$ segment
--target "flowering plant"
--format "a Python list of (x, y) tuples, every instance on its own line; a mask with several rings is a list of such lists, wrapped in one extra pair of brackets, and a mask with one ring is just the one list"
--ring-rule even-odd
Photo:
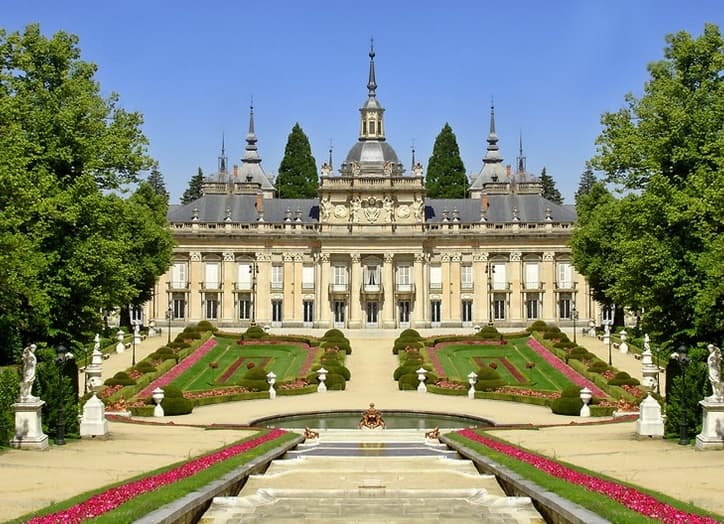
[(213, 348), (216, 344), (216, 340), (211, 338), (200, 346), (191, 354), (160, 377), (153, 381), (137, 395), (142, 398), (150, 397), (153, 391), (157, 388), (162, 388), (170, 383), (197, 362)]
[(91, 497), (85, 501), (69, 508), (52, 514), (33, 518), (27, 522), (34, 524), (77, 523), (99, 516), (112, 510), (135, 497), (194, 475), (213, 465), (245, 452), (253, 448), (277, 438), (287, 432), (279, 429), (275, 429), (263, 435), (193, 460), (171, 470), (112, 488)]
[(586, 387), (591, 390), (593, 395), (600, 398), (604, 398), (609, 396), (593, 383), (579, 374), (573, 369), (559, 359), (547, 349), (537, 340), (532, 337), (528, 339), (528, 346), (535, 351), (549, 363), (553, 367), (563, 374), (576, 385), (582, 388)]
[(711, 518), (686, 512), (658, 500), (652, 496), (614, 481), (605, 480), (588, 474), (576, 471), (546, 457), (529, 452), (517, 447), (491, 439), (470, 429), (466, 429), (458, 432), (461, 436), (533, 466), (552, 476), (583, 487), (606, 496), (628, 508), (652, 519), (658, 519), (666, 523), (709, 524), (716, 524), (717, 521)]

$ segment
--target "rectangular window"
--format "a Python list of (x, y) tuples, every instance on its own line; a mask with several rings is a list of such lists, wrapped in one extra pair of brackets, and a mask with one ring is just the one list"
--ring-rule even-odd
[(496, 263), (492, 265), (493, 277), (493, 290), (506, 290), (507, 288), (506, 263)]
[(472, 300), (462, 300), (462, 322), (467, 324), (472, 322), (472, 307), (473, 303)]
[(370, 134), (375, 134), (375, 121), (371, 121), (370, 120), (369, 125)]
[(219, 304), (218, 299), (218, 293), (206, 293), (205, 300), (205, 306), (206, 319), (212, 320), (218, 318), (218, 308)]
[(219, 263), (213, 262), (215, 263), (205, 263), (205, 277), (204, 284), (206, 289), (220, 289), (219, 267)]
[(533, 320), (539, 318), (539, 309), (540, 293), (526, 293), (526, 318), (529, 320)]
[(409, 286), (411, 283), (411, 273), (409, 265), (401, 265), (397, 267), (397, 282), (398, 286)]
[(364, 281), (366, 286), (370, 286), (374, 287), (378, 286), (380, 281), (378, 271), (378, 266), (374, 265), (366, 266), (365, 273), (365, 279)]
[(526, 263), (524, 267), (525, 273), (525, 289), (538, 289), (540, 285), (539, 280), (539, 267), (538, 263)]
[(239, 320), (251, 320), (251, 308), (252, 304), (249, 296), (242, 296), (239, 301)]
[(441, 323), (441, 301), (433, 300), (435, 301), (431, 301), (431, 322), (437, 324)]
[(283, 289), (283, 265), (279, 264), (273, 264), (272, 267), (272, 272), (271, 285), (272, 289)]
[(347, 267), (340, 265), (334, 265), (333, 268), (334, 285), (339, 286), (346, 286), (347, 282)]
[(494, 294), (493, 299), (493, 312), (495, 320), (505, 320), (505, 294)]
[(461, 269), (461, 285), (462, 289), (466, 289), (469, 290), (473, 288), (473, 276), (472, 265), (466, 265), (461, 266), (460, 271)]
[(315, 269), (313, 265), (304, 265), (302, 269), (302, 286), (304, 290), (310, 290), (314, 289), (315, 285)]
[(343, 301), (334, 301), (334, 320), (335, 326), (340, 327), (344, 327), (345, 319), (346, 303)]
[(409, 324), (410, 318), (410, 301), (400, 301), (398, 305), (399, 318), (399, 322), (401, 325), (405, 325)]
[(282, 300), (272, 300), (272, 322), (277, 323), (282, 323), (282, 304), (283, 304)]
[(571, 319), (572, 317), (571, 307), (572, 303), (570, 293), (561, 293), (559, 299), (559, 319)]
[(185, 295), (182, 293), (174, 293), (172, 300), (172, 308), (173, 310), (172, 315), (172, 319), (184, 319), (186, 306)]
[(313, 309), (314, 301), (303, 301), (303, 322), (307, 325), (311, 325), (313, 322), (313, 317), (314, 307)]
[(188, 287), (187, 272), (187, 267), (188, 267), (186, 262), (175, 262), (172, 268), (171, 283), (172, 288), (177, 289), (184, 289)]
[(570, 262), (559, 262), (557, 266), (557, 273), (558, 287), (564, 289), (569, 289), (573, 288), (572, 275), (572, 270)]
[(237, 279), (237, 288), (240, 290), (252, 290), (252, 272), (253, 268), (252, 264), (247, 262), (238, 264)]
[(442, 289), (442, 269), (439, 265), (437, 266), (430, 266), (429, 270), (430, 278), (430, 289)]

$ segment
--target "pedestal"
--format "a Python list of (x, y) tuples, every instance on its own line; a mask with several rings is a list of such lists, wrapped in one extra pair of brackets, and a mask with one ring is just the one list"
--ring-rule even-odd
[(720, 450), (724, 449), (724, 400), (713, 400), (705, 399), (699, 402), (703, 409), (703, 417), (702, 432), (696, 436), (696, 443), (695, 448), (698, 450), (707, 450), (711, 449)]
[(48, 436), (42, 432), (41, 414), (41, 410), (45, 402), (39, 399), (29, 401), (14, 403), (12, 406), (15, 413), (15, 436), (10, 442), (11, 447), (22, 449), (44, 450), (48, 448)]
[(90, 436), (92, 437), (101, 436), (105, 437), (108, 433), (108, 424), (105, 415), (105, 407), (102, 401), (95, 394), (85, 403), (83, 410), (83, 415), (80, 424), (80, 437)]
[(649, 394), (639, 405), (639, 417), (636, 423), (636, 432), (638, 436), (647, 436), (651, 438), (656, 437), (663, 437), (664, 433), (664, 421), (661, 415), (661, 408), (658, 402)]

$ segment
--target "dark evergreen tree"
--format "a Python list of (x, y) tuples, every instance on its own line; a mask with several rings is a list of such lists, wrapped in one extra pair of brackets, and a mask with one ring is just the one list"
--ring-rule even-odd
[(312, 198), (316, 196), (318, 191), (318, 182), (316, 162), (312, 154), (308, 138), (298, 123), (296, 123), (288, 137), (284, 156), (280, 165), (278, 175), (276, 179), (276, 186), (279, 198)]
[(163, 176), (159, 170), (157, 166), (154, 166), (151, 171), (147, 180), (148, 183), (156, 194), (164, 196), (167, 202), (169, 198), (169, 194), (165, 186), (165, 182)]
[(554, 179), (546, 173), (546, 169), (545, 166), (542, 170), (540, 177), (540, 181), (543, 187), (543, 197), (554, 203), (559, 204), (563, 204), (563, 199), (559, 190), (556, 188)]
[(587, 168), (581, 175), (578, 188), (575, 194), (575, 199), (577, 203), (580, 196), (588, 194), (596, 183), (597, 181), (596, 177), (593, 172), (592, 168)]
[(428, 162), (426, 180), (427, 197), (432, 198), (464, 198), (466, 193), (468, 183), (463, 162), (461, 158), (455, 134), (449, 124), (445, 123), (441, 131), (436, 138), (431, 156)]
[(201, 198), (202, 194), (202, 188), (204, 176), (201, 167), (199, 167), (196, 175), (195, 175), (190, 179), (188, 187), (184, 192), (181, 199), (181, 204), (187, 204), (199, 198)]

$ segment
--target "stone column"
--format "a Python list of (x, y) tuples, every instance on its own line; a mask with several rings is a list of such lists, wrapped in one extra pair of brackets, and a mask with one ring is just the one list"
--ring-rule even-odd
[(424, 262), (425, 258), (423, 253), (414, 253), (413, 278), (415, 289), (415, 293), (413, 299), (411, 318), (411, 326), (414, 328), (420, 328), (425, 326), (426, 296), (424, 285), (424, 277), (425, 267)]
[(449, 326), (450, 314), (450, 286), (451, 282), (450, 273), (450, 253), (441, 253), (441, 287), (440, 291), (441, 301), (441, 314), (440, 323), (443, 328)]
[(236, 266), (235, 257), (233, 252), (223, 252), (223, 264), (221, 270), (221, 290), (222, 294), (221, 301), (221, 312), (220, 319), (224, 322), (228, 323), (233, 322), (236, 316), (234, 296), (234, 282), (236, 281), (238, 270)]
[(328, 253), (321, 253), (319, 256), (320, 265), (321, 272), (319, 281), (320, 283), (320, 298), (318, 306), (320, 326), (318, 327), (325, 328), (330, 327), (330, 314), (329, 287), (331, 269), (330, 266), (330, 257)]
[(296, 296), (297, 295), (295, 287), (296, 283), (294, 265), (294, 253), (283, 253), (283, 302), (282, 306), (283, 310), (282, 315), (283, 322), (286, 324), (287, 321), (293, 321), (294, 317)]
[[(350, 302), (348, 312), (348, 326), (351, 328), (360, 328), (362, 325), (362, 308), (360, 304), (361, 273), (360, 258), (360, 253), (351, 253), (350, 280)], [(389, 288), (387, 283), (384, 283), (385, 294)]]
[(256, 262), (258, 269), (256, 276), (256, 291), (253, 298), (255, 313), (255, 319), (256, 323), (263, 326), (271, 322), (270, 286), (271, 278), (271, 256), (263, 252), (256, 252)]
[(303, 253), (294, 253), (294, 271), (293, 306), (291, 318), (295, 324), (301, 326), (303, 322), (303, 262), (304, 258)]
[(522, 282), (524, 278), (522, 264), (522, 253), (517, 251), (510, 253), (509, 259), (510, 263), (506, 272), (506, 277), (511, 284), (511, 292), (508, 294), (510, 302), (507, 321), (520, 321), (524, 319), (523, 310), (523, 294), (522, 296), (523, 287)]
[(450, 322), (457, 326), (461, 325), (461, 263), (462, 257), (461, 253), (453, 253), (450, 258), (451, 262), (449, 268), (450, 272), (449, 277), (450, 291), (449, 295), (450, 299), (449, 310), (449, 317)]
[[(393, 267), (394, 255), (391, 253), (384, 253), (384, 269), (383, 284), (385, 287), (383, 306), (382, 327), (385, 328), (394, 328), (396, 324), (395, 315), (394, 292), (394, 274)], [(386, 291), (390, 288), (390, 292)]]
[(473, 306), (473, 325), (483, 326), (487, 324), (489, 303), (490, 303), (487, 289), (486, 272), (485, 274), (488, 257), (488, 252), (480, 252), (473, 255), (473, 263), (472, 267), (473, 275), (473, 288), (475, 300)]
[[(542, 256), (542, 262), (540, 270), (540, 279), (544, 286), (545, 293), (543, 294), (542, 301), (543, 311), (540, 316), (544, 321), (558, 323), (558, 313), (556, 291), (555, 251), (545, 251)], [(580, 310), (579, 317), (582, 317)]]
[(185, 319), (187, 321), (197, 321), (202, 319), (202, 295), (200, 291), (200, 283), (202, 279), (202, 253), (195, 251), (189, 253), (189, 290), (187, 308)]

